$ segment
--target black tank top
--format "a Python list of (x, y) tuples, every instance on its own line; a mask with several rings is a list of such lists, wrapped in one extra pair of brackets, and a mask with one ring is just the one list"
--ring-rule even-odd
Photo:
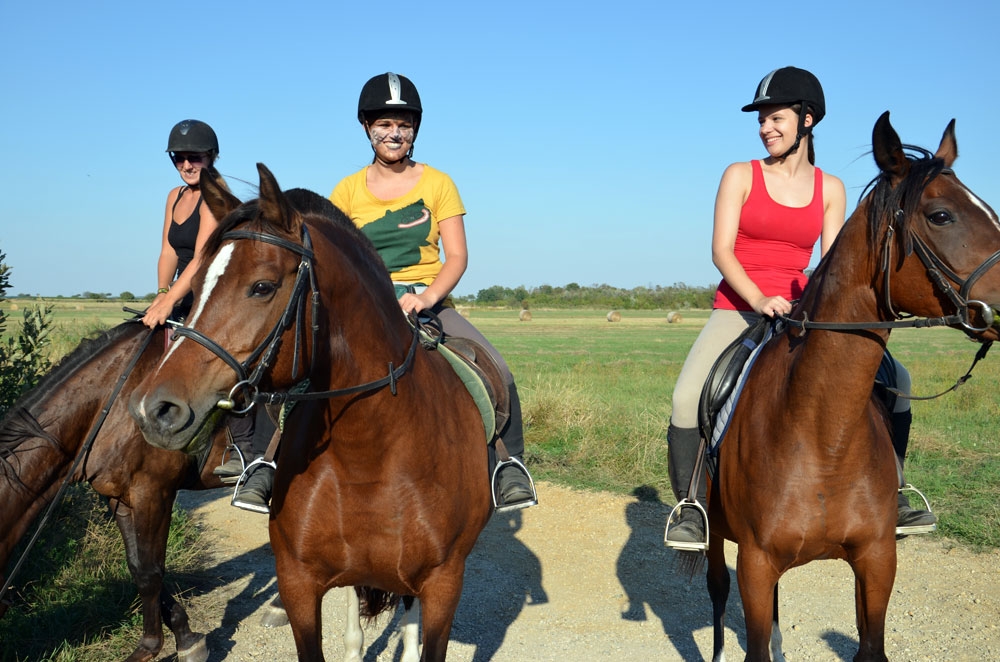
[[(171, 211), (171, 223), (168, 233), (168, 242), (175, 251), (178, 261), (175, 279), (179, 276), (193, 259), (195, 251), (200, 224), (200, 209), (201, 197), (200, 193), (193, 211), (189, 217), (182, 223), (178, 223), (173, 216), (176, 207), (187, 187), (182, 187), (179, 192)], [(193, 292), (188, 292), (175, 309), (175, 314), (182, 319), (189, 311), (193, 303)]]
[(175, 251), (178, 261), (175, 277), (179, 276), (193, 259), (200, 225), (200, 209), (201, 197), (200, 192), (192, 214), (184, 222), (178, 223), (173, 215), (182, 196), (188, 187), (181, 187), (172, 209), (171, 216), (171, 223), (168, 233), (168, 242)]

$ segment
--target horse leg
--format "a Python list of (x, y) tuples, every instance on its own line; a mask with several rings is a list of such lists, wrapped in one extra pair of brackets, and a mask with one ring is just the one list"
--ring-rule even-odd
[(362, 650), (364, 643), (364, 634), (360, 622), (360, 602), (358, 594), (353, 586), (343, 587), (346, 592), (347, 603), (345, 625), (344, 641), (345, 653), (345, 662), (362, 662)]
[(769, 649), (770, 637), (774, 626), (774, 608), (775, 590), (779, 576), (766, 553), (761, 550), (746, 543), (739, 546), (737, 565), (737, 577), (744, 608), (747, 637), (747, 662), (769, 662), (771, 658)]
[(158, 495), (154, 498), (131, 499), (133, 503), (141, 503), (142, 507), (130, 507), (118, 498), (110, 498), (110, 504), (125, 545), (127, 563), (141, 599), (143, 618), (143, 637), (127, 662), (144, 662), (155, 659), (163, 644), (163, 614), (167, 614), (167, 624), (175, 635), (179, 660), (186, 662), (203, 662), (208, 656), (203, 635), (190, 631), (186, 612), (172, 597), (163, 593), (166, 548), (170, 522), (170, 514), (175, 494)]
[(782, 647), (783, 639), (780, 631), (779, 622), (778, 597), (779, 585), (777, 582), (774, 587), (773, 602), (773, 613), (770, 648), (773, 662), (785, 662)]
[(725, 561), (724, 538), (712, 534), (707, 554), (708, 558), (707, 584), (713, 610), (713, 662), (724, 662), (725, 658), (724, 645), (724, 625), (726, 609), (730, 588), (730, 575)]
[(421, 606), (421, 620), (423, 627), (423, 648), (421, 662), (445, 662), (453, 619), (461, 596), (464, 568), (464, 559), (451, 564), (457, 568), (442, 567), (422, 587), (419, 598)]
[(288, 618), (284, 606), (281, 601), (280, 595), (276, 595), (267, 606), (265, 612), (261, 618), (261, 626), (268, 628), (273, 628), (282, 627), (288, 624)]
[(403, 644), (403, 652), (400, 662), (419, 662), (420, 654), (419, 643), (419, 630), (420, 622), (414, 607), (419, 603), (413, 597), (407, 596), (403, 598), (404, 610), (401, 627), (401, 633)]
[[(275, 549), (279, 592), (291, 626), (299, 662), (323, 662), (324, 658), (321, 639), (322, 617), (322, 601), (323, 593), (320, 589), (320, 582), (293, 562), (282, 563), (282, 559), (292, 554), (288, 551)], [(272, 520), (271, 527), (272, 546), (275, 542), (274, 524)]]
[(896, 571), (896, 557), (895, 540), (891, 539), (888, 544), (871, 545), (864, 552), (850, 559), (851, 565), (855, 575), (856, 616), (859, 635), (859, 649), (853, 662), (883, 662), (887, 660), (884, 649), (885, 619)]

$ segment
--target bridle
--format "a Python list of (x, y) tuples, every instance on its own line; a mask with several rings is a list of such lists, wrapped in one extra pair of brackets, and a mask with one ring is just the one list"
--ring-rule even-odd
[[(320, 298), (316, 280), (312, 244), (307, 226), (302, 223), (302, 245), (276, 235), (253, 231), (235, 230), (226, 232), (221, 236), (222, 241), (247, 239), (269, 243), (301, 256), (296, 278), (284, 310), (276, 325), (244, 361), (240, 362), (216, 342), (194, 328), (179, 326), (173, 330), (175, 334), (190, 339), (209, 350), (233, 369), (239, 381), (230, 389), (228, 396), (217, 403), (218, 408), (241, 414), (249, 412), (255, 404), (281, 404), (288, 401), (325, 399), (377, 390), (389, 385), (392, 394), (396, 395), (396, 382), (410, 369), (419, 339), (418, 330), (414, 330), (409, 350), (402, 364), (395, 366), (392, 362), (388, 362), (388, 376), (354, 386), (329, 391), (281, 392), (261, 392), (258, 385), (271, 367), (281, 345), (283, 334), (295, 325), (292, 381), (299, 380), (298, 367), (302, 349), (301, 344), (304, 333), (306, 292), (310, 293), (311, 310), (310, 323), (311, 332), (310, 375), (314, 369), (319, 329), (318, 318)], [(242, 394), (245, 406), (238, 407), (236, 397)]]
[[(894, 319), (887, 321), (855, 322), (820, 322), (809, 320), (804, 311), (802, 321), (781, 315), (782, 321), (805, 332), (811, 329), (843, 331), (902, 328), (922, 328), (958, 325), (973, 333), (982, 333), (994, 325), (994, 311), (990, 305), (982, 301), (968, 298), (975, 283), (1000, 261), (1000, 251), (996, 251), (979, 265), (967, 279), (963, 279), (947, 266), (926, 244), (917, 234), (910, 233), (914, 251), (926, 268), (928, 276), (934, 286), (950, 300), (957, 310), (954, 314), (928, 318), (904, 318), (893, 307), (891, 292), (891, 259), (895, 233), (894, 225), (890, 223), (886, 231), (880, 268), (884, 279), (884, 307)], [(970, 314), (971, 309), (978, 309), (983, 318), (984, 326), (973, 326)], [(894, 212), (894, 222), (901, 223), (906, 213), (901, 207)], [(954, 175), (953, 169), (943, 168), (939, 174)], [(952, 284), (958, 284), (958, 291)]]

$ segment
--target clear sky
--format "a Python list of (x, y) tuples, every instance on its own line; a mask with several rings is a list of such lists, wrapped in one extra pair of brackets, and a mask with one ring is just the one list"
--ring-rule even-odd
[(456, 292), (471, 295), (490, 285), (525, 286), (605, 283), (623, 288), (680, 283), (703, 286), (719, 280), (710, 258), (713, 200), (725, 165), (764, 156), (754, 115), (739, 112), (765, 73), (784, 65), (812, 70), (824, 84), (829, 113), (816, 130), (817, 165), (845, 180), (849, 213), (875, 170), (869, 152), (872, 126), (886, 109), (903, 141), (935, 149), (948, 120), (957, 118), (958, 176), (995, 208), (1000, 205), (1000, 136), (994, 124), (1000, 113), (1000, 3), (990, 1), (850, 0), (776, 3), (639, 1), (376, 2), (157, 2), (0, 1), (0, 246), (12, 271), (10, 294), (148, 293), (154, 290), (166, 194), (181, 181), (164, 152), (170, 127), (184, 118), (210, 122), (221, 139), (220, 169), (241, 198), (255, 197), (256, 161), (266, 163), (284, 188), (306, 187), (327, 196), (339, 179), (369, 163), (372, 154), (356, 118), (357, 95), (367, 78), (389, 70), (407, 75), (419, 88), (425, 112), (414, 156), (452, 175), (467, 207), (470, 266)]

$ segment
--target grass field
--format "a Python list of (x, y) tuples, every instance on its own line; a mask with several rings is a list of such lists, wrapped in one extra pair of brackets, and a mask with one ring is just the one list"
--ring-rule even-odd
[[(515, 310), (465, 309), (471, 321), (500, 349), (517, 378), (526, 420), (526, 455), (536, 477), (577, 486), (626, 493), (643, 484), (657, 489), (664, 500), (672, 500), (667, 477), (665, 434), (669, 417), (671, 391), (687, 352), (707, 318), (709, 311), (683, 311), (680, 323), (666, 323), (667, 311), (622, 311), (621, 322), (610, 323), (604, 310), (532, 310), (532, 320), (521, 323)], [(996, 392), (997, 356), (987, 356), (966, 386), (935, 400), (913, 402), (914, 420), (907, 465), (907, 479), (926, 493), (941, 516), (940, 531), (975, 546), (1000, 547), (1000, 445), (995, 434), (1000, 405)], [(903, 329), (892, 333), (889, 349), (911, 370), (914, 395), (935, 394), (948, 388), (967, 370), (978, 346), (952, 329)], [(83, 335), (124, 320), (121, 303), (80, 300), (48, 300), (53, 305), (56, 325), (54, 351), (58, 355), (72, 348)], [(19, 313), (9, 311), (9, 330), (15, 329)], [(4, 307), (31, 305), (33, 301), (4, 302)]]

